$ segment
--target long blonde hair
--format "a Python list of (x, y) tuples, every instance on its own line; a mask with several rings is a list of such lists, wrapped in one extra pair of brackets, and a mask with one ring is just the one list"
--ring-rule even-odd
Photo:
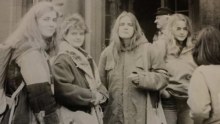
[(40, 32), (38, 27), (37, 20), (39, 18), (45, 13), (47, 12), (54, 11), (57, 13), (57, 16), (58, 18), (58, 14), (56, 10), (55, 9), (54, 5), (50, 2), (39, 2), (39, 3), (33, 6), (24, 16), (20, 22), (18, 26), (14, 32), (9, 36), (5, 43), (12, 47), (16, 47), (14, 46), (19, 42), (23, 40), (28, 40), (26, 41), (30, 42), (31, 46), (44, 49), (48, 46), (47, 45)]
[(111, 51), (113, 55), (115, 61), (117, 64), (118, 58), (119, 60), (119, 55), (122, 47), (122, 43), (118, 33), (119, 25), (121, 18), (127, 16), (130, 18), (134, 26), (134, 33), (132, 37), (130, 42), (130, 46), (128, 47), (132, 48), (136, 46), (136, 42), (143, 34), (143, 32), (139, 24), (137, 19), (136, 18), (132, 13), (124, 11), (124, 12), (121, 13), (117, 18), (114, 25), (112, 30), (111, 32), (110, 43), (111, 41), (110, 46), (112, 48)]
[(186, 24), (187, 29), (188, 33), (186, 41), (187, 41), (187, 42), (192, 40), (192, 35), (194, 34), (193, 31), (192, 23), (190, 19), (188, 18), (190, 17), (184, 16), (186, 15), (176, 13), (176, 14), (171, 15), (171, 16), (168, 22), (166, 29), (167, 36), (171, 39), (174, 40), (174, 37), (172, 31), (173, 25), (178, 21), (184, 21)]

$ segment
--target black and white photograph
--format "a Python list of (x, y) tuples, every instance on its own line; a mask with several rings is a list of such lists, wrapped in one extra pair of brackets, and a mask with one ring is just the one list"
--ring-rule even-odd
[(220, 0), (0, 0), (0, 124), (220, 124), (220, 7)]

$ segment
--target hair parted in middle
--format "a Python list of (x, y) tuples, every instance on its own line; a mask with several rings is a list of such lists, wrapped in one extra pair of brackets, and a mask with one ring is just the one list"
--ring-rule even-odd
[(167, 28), (168, 32), (172, 33), (172, 29), (174, 25), (177, 21), (183, 21), (187, 24), (186, 25), (188, 32), (188, 37), (191, 37), (193, 34), (193, 29), (191, 20), (189, 19), (190, 18), (182, 14), (177, 13), (172, 15), (171, 16), (167, 25)]
[[(51, 12), (52, 11), (56, 12), (58, 18), (58, 13), (55, 8), (55, 7), (51, 2), (47, 2), (43, 1), (44, 2), (40, 2), (35, 5), (25, 14), (15, 31), (10, 35), (6, 41), (6, 44), (8, 44), (13, 47), (17, 44), (16, 43), (26, 39), (33, 45), (31, 46), (42, 48), (46, 48), (47, 46), (47, 45), (40, 33), (37, 20), (47, 12)], [(53, 34), (56, 35), (56, 32)]]
[(110, 39), (110, 45), (112, 48), (112, 52), (115, 60), (117, 61), (119, 56), (120, 51), (122, 47), (122, 43), (121, 41), (122, 39), (120, 38), (118, 30), (119, 30), (119, 24), (122, 17), (128, 16), (131, 20), (133, 24), (134, 28), (134, 33), (132, 37), (131, 36), (130, 46), (128, 47), (135, 47), (136, 44), (135, 43), (140, 37), (144, 35), (142, 30), (140, 26), (136, 17), (131, 12), (123, 11), (117, 18), (112, 29)]

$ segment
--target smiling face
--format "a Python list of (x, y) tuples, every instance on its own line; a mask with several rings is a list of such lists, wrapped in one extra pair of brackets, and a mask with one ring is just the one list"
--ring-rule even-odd
[(121, 18), (119, 22), (119, 28), (118, 29), (119, 37), (125, 41), (125, 40), (130, 39), (131, 39), (132, 35), (133, 37), (134, 31), (134, 23), (133, 25), (132, 21), (129, 16), (125, 16)]
[(56, 31), (57, 23), (57, 13), (54, 11), (51, 11), (44, 13), (42, 16), (37, 19), (37, 23), (39, 28), (40, 33), (44, 39), (51, 37), (55, 32)]
[(85, 35), (85, 31), (83, 30), (77, 30), (71, 29), (73, 30), (70, 29), (64, 37), (65, 37), (66, 41), (68, 41), (72, 46), (77, 47), (82, 47), (83, 43), (84, 45)]
[(188, 31), (187, 27), (186, 22), (182, 20), (179, 20), (177, 21), (173, 24), (172, 31), (173, 34), (175, 39), (179, 41), (184, 41), (188, 35), (189, 32)]

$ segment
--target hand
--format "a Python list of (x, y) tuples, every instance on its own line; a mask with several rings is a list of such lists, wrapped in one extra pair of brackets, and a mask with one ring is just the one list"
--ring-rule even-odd
[(170, 98), (171, 96), (169, 92), (165, 89), (161, 91), (161, 94), (162, 98)]
[(137, 73), (135, 72), (131, 73), (128, 77), (128, 81), (129, 80), (134, 84), (137, 86), (139, 83), (139, 77)]
[(101, 103), (102, 103), (102, 102), (104, 98), (104, 96), (100, 93), (96, 91), (94, 92), (95, 96), (95, 100), (93, 101), (92, 102), (93, 105), (97, 105)]

